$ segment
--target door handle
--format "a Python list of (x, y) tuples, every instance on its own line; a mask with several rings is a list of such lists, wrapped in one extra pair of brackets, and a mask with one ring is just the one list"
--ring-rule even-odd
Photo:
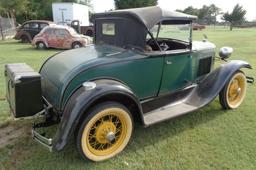
[(166, 61), (167, 66), (168, 65), (172, 64), (172, 62), (167, 60)]

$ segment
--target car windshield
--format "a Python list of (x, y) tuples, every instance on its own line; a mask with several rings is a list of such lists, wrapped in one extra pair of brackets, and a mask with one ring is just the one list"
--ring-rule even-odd
[(43, 28), (40, 33), (44, 33), (45, 32), (49, 29), (51, 28), (48, 26), (47, 26)]
[[(186, 42), (189, 42), (190, 40), (191, 25), (189, 24), (175, 24), (161, 25), (157, 24), (150, 30), (154, 37), (155, 38), (165, 38), (179, 40)], [(148, 36), (149, 40), (151, 37)]]
[(71, 35), (77, 35), (78, 34), (76, 30), (70, 27), (68, 27), (68, 31), (69, 31)]

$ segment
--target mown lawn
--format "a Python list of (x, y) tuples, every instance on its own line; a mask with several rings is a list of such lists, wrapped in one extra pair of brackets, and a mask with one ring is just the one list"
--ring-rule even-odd
[[(206, 107), (196, 112), (167, 121), (145, 129), (141, 125), (137, 124), (131, 141), (127, 148), (118, 156), (110, 160), (99, 163), (94, 163), (82, 160), (77, 153), (73, 141), (64, 151), (57, 153), (50, 153), (30, 139), (29, 131), (32, 120), (26, 120), (14, 122), (10, 115), (6, 101), (4, 100), (5, 90), (3, 71), (4, 64), (16, 62), (26, 62), (34, 68), (38, 70), (43, 61), (49, 56), (59, 51), (56, 50), (40, 51), (35, 50), (31, 46), (18, 43), (14, 41), (7, 41), (5, 42), (0, 42), (0, 126), (0, 130), (12, 126), (17, 129), (25, 127), (24, 133), (19, 136), (17, 140), (4, 147), (0, 148), (0, 169), (106, 169), (256, 169), (256, 113), (255, 104), (256, 90), (255, 85), (249, 85), (247, 95), (245, 100), (241, 107), (235, 110), (227, 111), (222, 110), (217, 99)], [(200, 40), (203, 39), (203, 34), (207, 34), (209, 40), (217, 45), (217, 49), (222, 46), (231, 46), (235, 49), (231, 59), (239, 59), (249, 61), (255, 69), (256, 67), (256, 29), (236, 29), (231, 32), (227, 29), (219, 28), (210, 28), (205, 31), (194, 31), (194, 39)], [(255, 70), (244, 70), (247, 74), (256, 78), (256, 74)]]

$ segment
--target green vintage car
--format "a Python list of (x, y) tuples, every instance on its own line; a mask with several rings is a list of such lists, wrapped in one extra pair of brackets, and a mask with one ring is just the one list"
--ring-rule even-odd
[[(5, 69), (7, 89), (7, 97), (11, 110), (16, 118), (38, 115), (44, 115), (45, 122), (35, 124), (32, 131), (32, 135), (35, 140), (50, 150), (59, 151), (64, 148), (74, 135), (78, 151), (82, 157), (94, 161), (100, 161), (108, 159), (120, 153), (126, 146), (131, 138), (134, 126), (134, 121), (138, 121), (145, 127), (188, 113), (195, 111), (205, 106), (219, 96), (221, 105), (225, 109), (235, 109), (241, 104), (245, 96), (247, 82), (252, 82), (254, 78), (246, 77), (241, 68), (252, 68), (246, 61), (227, 61), (232, 52), (232, 48), (226, 47), (222, 48), (219, 53), (220, 57), (215, 56), (215, 45), (206, 40), (192, 42), (192, 23), (197, 17), (181, 13), (164, 10), (159, 7), (150, 7), (115, 11), (94, 14), (92, 18), (95, 28), (94, 44), (83, 48), (65, 51), (57, 54), (47, 59), (38, 73), (25, 64), (6, 64)], [(57, 132), (53, 138), (38, 132), (54, 124), (58, 124)], [(225, 62), (214, 70), (214, 63), (217, 58)]]

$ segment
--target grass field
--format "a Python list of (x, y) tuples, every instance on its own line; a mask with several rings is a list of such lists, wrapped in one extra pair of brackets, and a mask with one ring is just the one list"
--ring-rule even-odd
[[(57, 52), (57, 50), (40, 51), (35, 50), (31, 46), (18, 43), (14, 41), (7, 41), (5, 42), (0, 42), (0, 143), (12, 131), (22, 130), (14, 136), (16, 140), (11, 139), (8, 145), (0, 147), (0, 169), (48, 169), (139, 169), (244, 169), (256, 169), (256, 119), (255, 98), (256, 90), (255, 85), (249, 85), (247, 95), (245, 100), (241, 107), (235, 110), (227, 111), (222, 110), (217, 99), (210, 104), (199, 111), (164, 122), (145, 129), (140, 125), (136, 123), (134, 133), (130, 143), (126, 149), (118, 156), (110, 160), (99, 163), (94, 163), (82, 160), (79, 156), (75, 149), (75, 145), (72, 141), (63, 152), (55, 153), (50, 153), (33, 141), (31, 140), (29, 132), (32, 120), (15, 121), (11, 118), (7, 104), (4, 99), (5, 89), (3, 71), (4, 64), (16, 62), (26, 62), (37, 70), (45, 59), (51, 55)], [(227, 29), (219, 28), (215, 29), (211, 28), (203, 31), (194, 31), (194, 39), (199, 40), (203, 39), (203, 34), (207, 34), (210, 41), (217, 45), (217, 49), (222, 46), (231, 46), (235, 49), (231, 59), (239, 59), (249, 61), (255, 69), (256, 67), (256, 29), (236, 29), (231, 32)], [(247, 74), (256, 78), (256, 74), (255, 70), (244, 70)]]

